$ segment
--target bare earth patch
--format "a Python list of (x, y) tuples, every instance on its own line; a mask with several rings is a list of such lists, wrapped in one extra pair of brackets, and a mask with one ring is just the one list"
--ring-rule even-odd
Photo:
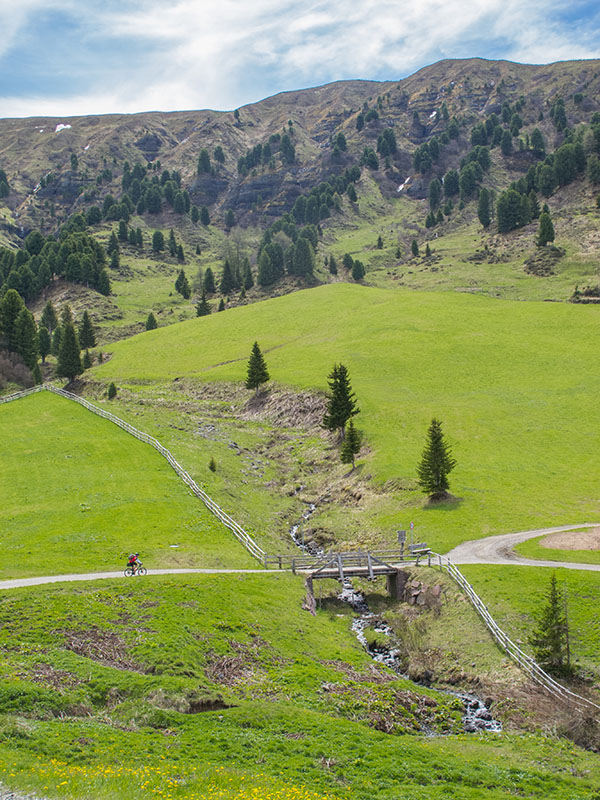
[(600, 526), (580, 531), (566, 531), (550, 534), (540, 539), (539, 543), (541, 547), (549, 549), (578, 550), (600, 550)]

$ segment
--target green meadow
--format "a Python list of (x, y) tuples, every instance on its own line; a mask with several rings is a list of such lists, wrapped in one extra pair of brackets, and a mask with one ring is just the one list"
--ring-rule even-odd
[(553, 548), (542, 546), (539, 541), (545, 537), (537, 537), (518, 544), (514, 549), (518, 553), (528, 558), (551, 561), (559, 561), (583, 564), (600, 564), (600, 551), (587, 549), (582, 550)]
[[(536, 734), (456, 734), (457, 699), (407, 682), (381, 666), (375, 667), (350, 632), (351, 613), (339, 603), (324, 604), (315, 618), (301, 609), (302, 579), (281, 575), (159, 576), (140, 581), (19, 589), (3, 596), (0, 613), (0, 782), (48, 798), (115, 800), (148, 797), (181, 800), (379, 800), (400, 797), (404, 800), (506, 800), (517, 797), (593, 800), (600, 788), (596, 754), (581, 751), (569, 742)], [(421, 725), (437, 735), (422, 736)]]
[(0, 572), (1, 578), (123, 569), (128, 552), (139, 551), (147, 567), (246, 567), (256, 565), (227, 529), (195, 498), (160, 454), (114, 425), (67, 399), (43, 392), (0, 406), (0, 441), (4, 442), (0, 488), (0, 523), (3, 557)]
[[(164, 382), (187, 376), (202, 381), (243, 381), (251, 343), (257, 339), (265, 353), (273, 381), (301, 389), (327, 390), (326, 378), (335, 361), (347, 365), (361, 410), (355, 424), (363, 431), (370, 451), (360, 461), (363, 473), (372, 475), (377, 486), (389, 482), (401, 487), (371, 518), (371, 542), (391, 542), (395, 530), (413, 520), (419, 537), (442, 551), (462, 541), (495, 533), (588, 520), (598, 515), (597, 485), (600, 472), (595, 455), (600, 444), (599, 374), (590, 368), (597, 358), (598, 308), (558, 304), (513, 302), (464, 295), (391, 291), (337, 283), (148, 332), (110, 346), (111, 359), (91, 372), (100, 380), (135, 386), (145, 382)], [(450, 479), (454, 500), (431, 508), (416, 489), (416, 470), (431, 417), (440, 418), (458, 464)]]

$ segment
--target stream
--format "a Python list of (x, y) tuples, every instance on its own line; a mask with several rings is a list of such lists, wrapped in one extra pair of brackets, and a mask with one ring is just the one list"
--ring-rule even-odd
[[(369, 645), (364, 632), (366, 628), (370, 628), (390, 638), (390, 644), (394, 639), (394, 634), (389, 625), (375, 615), (369, 608), (363, 594), (355, 589), (350, 581), (345, 581), (338, 598), (350, 605), (357, 615), (352, 624), (352, 629), (357, 639), (374, 661), (386, 665), (403, 678), (409, 679), (405, 673), (402, 664), (401, 652), (392, 646)], [(501, 722), (494, 719), (488, 708), (479, 698), (472, 694), (433, 687), (428, 687), (438, 692), (459, 698), (463, 704), (463, 728), (465, 732), (493, 731), (498, 732), (502, 730)], [(298, 548), (306, 554), (317, 557), (324, 555), (324, 551), (313, 543), (306, 544), (304, 540), (303, 526), (312, 516), (317, 509), (316, 503), (309, 503), (298, 522), (291, 525), (289, 531), (291, 537)]]

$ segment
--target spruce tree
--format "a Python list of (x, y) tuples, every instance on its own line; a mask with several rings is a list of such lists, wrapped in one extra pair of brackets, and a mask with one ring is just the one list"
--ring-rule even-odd
[(25, 307), (24, 302), (19, 293), (14, 289), (9, 289), (0, 302), (0, 333), (2, 337), (2, 343), (5, 348), (12, 352), (17, 352), (17, 333), (16, 324), (18, 316)]
[(201, 222), (204, 226), (208, 226), (210, 223), (210, 217), (208, 209), (206, 206), (202, 206), (202, 207), (200, 211), (200, 220)]
[(96, 337), (94, 328), (91, 319), (87, 310), (85, 310), (83, 315), (80, 327), (78, 333), (79, 342), (82, 349), (88, 349), (96, 346)]
[(91, 368), (93, 361), (92, 363), (92, 358), (90, 354), (88, 349), (86, 349), (83, 359), (82, 365), (84, 370)]
[(39, 327), (38, 334), (38, 343), (39, 353), (42, 359), (42, 364), (44, 364), (46, 357), (50, 354), (51, 350), (51, 340), (49, 332), (47, 328), (42, 325)]
[(152, 330), (157, 329), (158, 326), (157, 321), (153, 313), (154, 312), (150, 312), (146, 320), (145, 327), (146, 330)]
[(356, 403), (356, 398), (351, 386), (347, 368), (342, 364), (335, 364), (327, 379), (330, 389), (326, 412), (322, 422), (323, 426), (331, 431), (338, 430), (340, 438), (344, 438), (346, 423), (360, 411)]
[(55, 309), (50, 299), (48, 300), (43, 310), (40, 321), (40, 325), (46, 328), (49, 334), (52, 335), (52, 333), (58, 324), (58, 318)]
[(490, 198), (489, 189), (483, 188), (480, 192), (478, 204), (478, 217), (480, 222), (484, 228), (488, 228), (491, 222), (490, 209)]
[(544, 212), (540, 215), (539, 222), (539, 226), (536, 244), (540, 247), (544, 246), (548, 243), (554, 241), (555, 235), (554, 228), (549, 213)]
[(37, 327), (33, 315), (25, 308), (23, 308), (16, 319), (16, 323), (17, 351), (28, 368), (33, 371), (38, 359), (38, 340)]
[(37, 360), (32, 373), (35, 386), (36, 385), (40, 385), (43, 383), (43, 379), (40, 366)]
[(188, 280), (184, 270), (182, 268), (178, 274), (177, 278), (175, 282), (175, 288), (177, 292), (181, 294), (184, 299), (189, 299), (191, 292)]
[(411, 252), (414, 258), (415, 257), (419, 255), (419, 248), (416, 240), (414, 238), (411, 243)]
[(60, 345), (62, 338), (62, 328), (60, 325), (56, 327), (52, 336), (51, 350), (51, 354), (57, 357), (60, 349)]
[(335, 258), (332, 254), (329, 258), (329, 262), (328, 266), (330, 274), (334, 275), (338, 275), (337, 263)]
[(221, 294), (227, 295), (233, 290), (234, 286), (234, 278), (230, 263), (228, 259), (226, 259), (224, 265), (219, 287)]
[(219, 312), (224, 311), (225, 309), (225, 303), (223, 298), (221, 296), (217, 310)]
[(205, 291), (202, 291), (201, 297), (199, 301), (196, 306), (196, 313), (197, 317), (209, 315), (211, 312), (211, 306), (207, 300)]
[(117, 394), (117, 388), (114, 382), (110, 382), (107, 392), (107, 396), (109, 400), (112, 400)]
[(247, 371), (247, 375), (245, 385), (247, 389), (254, 389), (258, 394), (259, 387), (264, 383), (268, 382), (270, 378), (266, 364), (258, 343), (255, 341), (252, 347), (251, 354), (248, 362)]
[(81, 361), (79, 344), (75, 330), (71, 323), (68, 323), (63, 326), (61, 342), (58, 354), (57, 375), (60, 377), (66, 377), (71, 381), (78, 375), (82, 373), (83, 369)]
[(203, 291), (207, 294), (215, 294), (215, 285), (214, 274), (211, 268), (207, 267), (204, 275), (203, 284)]
[(452, 458), (450, 448), (445, 441), (442, 430), (441, 422), (433, 418), (428, 430), (426, 443), (417, 472), (418, 476), (418, 482), (424, 492), (429, 495), (430, 499), (442, 499), (447, 497), (449, 486), (447, 476), (456, 465), (456, 461)]
[(529, 640), (534, 650), (535, 657), (542, 668), (557, 676), (567, 676), (573, 672), (570, 663), (568, 629), (564, 596), (556, 581), (556, 574), (552, 573), (546, 596), (546, 603), (539, 614), (537, 630), (532, 634)]
[(352, 463), (352, 469), (355, 469), (355, 456), (360, 452), (361, 444), (361, 438), (359, 433), (354, 426), (353, 420), (350, 419), (346, 431), (346, 435), (340, 451), (340, 456), (342, 463)]
[(254, 285), (254, 280), (249, 260), (247, 258), (244, 263), (243, 282), (243, 288), (246, 290), (250, 290)]
[(362, 280), (365, 275), (365, 269), (363, 264), (360, 260), (356, 259), (353, 261), (352, 272), (352, 276), (353, 280), (358, 281)]

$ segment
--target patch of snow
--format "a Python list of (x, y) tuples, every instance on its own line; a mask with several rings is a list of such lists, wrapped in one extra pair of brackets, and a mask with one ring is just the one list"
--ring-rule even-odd
[(187, 137), (183, 140), (180, 142), (180, 146), (181, 145), (187, 142), (190, 138), (189, 136)]
[(408, 176), (402, 184), (398, 186), (397, 193), (401, 193), (411, 179), (411, 176)]
[(69, 124), (65, 124), (60, 123), (56, 126), (55, 130), (55, 133), (59, 133), (63, 130), (70, 129), (73, 127)]
[(429, 116), (430, 119), (434, 118), (436, 115), (437, 111), (435, 109)]
[(87, 151), (89, 149), (90, 145), (89, 143), (88, 146), (87, 144), (84, 148), (84, 151)]

